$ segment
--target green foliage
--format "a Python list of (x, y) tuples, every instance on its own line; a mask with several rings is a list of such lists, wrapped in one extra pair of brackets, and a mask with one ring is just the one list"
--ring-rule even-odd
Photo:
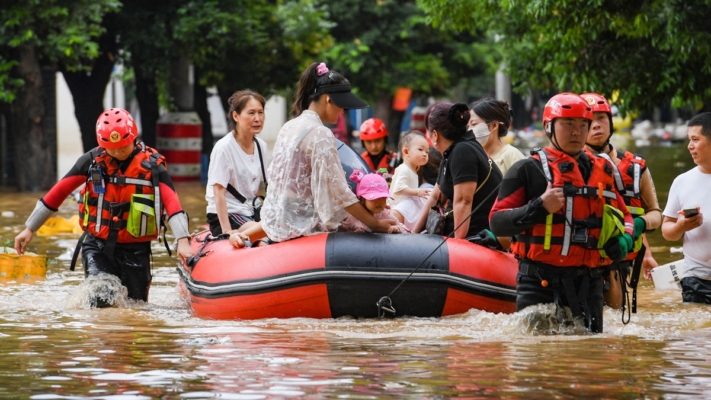
[(43, 65), (62, 63), (72, 70), (83, 69), (87, 60), (98, 56), (98, 46), (95, 40), (103, 31), (101, 24), (104, 14), (119, 10), (120, 4), (118, 0), (75, 0), (71, 1), (53, 0), (14, 0), (10, 2), (3, 2), (0, 11), (0, 101), (13, 101), (16, 92), (23, 84), (22, 80), (12, 77), (12, 69), (17, 63), (14, 50), (20, 47), (34, 47), (38, 58)]
[(381, 96), (392, 94), (396, 87), (402, 86), (412, 88), (416, 96), (441, 95), (462, 79), (479, 75), (490, 69), (496, 54), (486, 43), (486, 38), (475, 32), (456, 33), (439, 30), (428, 25), (425, 15), (412, 1), (380, 0), (372, 3), (356, 0), (333, 0), (326, 3), (332, 19), (337, 25), (330, 30), (337, 43), (326, 53), (326, 58), (349, 79), (364, 97), (373, 100)]
[(12, 69), (17, 63), (17, 61), (11, 60), (7, 60), (0, 54), (0, 101), (10, 103), (16, 98), (15, 91), (23, 85), (24, 81), (18, 78), (14, 78), (10, 75)]
[(503, 55), (513, 80), (521, 82), (520, 89), (547, 89), (568, 90), (576, 92), (593, 91), (608, 95), (619, 90), (619, 103), (626, 108), (649, 109), (670, 100), (677, 106), (705, 101), (707, 107), (711, 106), (711, 64), (707, 63), (711, 56), (711, 25), (707, 22), (711, 11), (711, 0), (584, 0), (469, 0), (418, 0), (418, 4), (427, 14), (428, 22), (443, 29), (467, 31), (485, 29), (499, 38), (497, 45)]
[[(171, 61), (182, 54), (190, 57), (200, 75), (196, 77), (204, 86), (217, 86), (225, 92), (248, 88), (268, 94), (293, 85), (302, 67), (331, 45), (333, 41), (327, 30), (333, 25), (327, 21), (328, 15), (324, 7), (316, 5), (312, 0), (297, 0), (284, 2), (217, 0), (167, 0), (160, 3), (137, 0), (123, 0), (125, 5), (120, 17), (122, 45), (127, 51), (123, 53), (125, 62), (131, 67), (140, 68), (143, 76), (156, 76), (158, 88), (162, 93), (167, 77), (163, 72), (169, 70)], [(166, 96), (161, 95), (161, 105), (169, 107)]]
[(333, 38), (328, 31), (336, 25), (329, 20), (329, 13), (326, 6), (316, 4), (314, 0), (298, 0), (283, 3), (276, 8), (276, 16), (282, 31), (282, 39), (291, 51), (294, 58), (300, 61), (301, 69), (305, 69), (315, 58), (322, 54), (334, 45)]

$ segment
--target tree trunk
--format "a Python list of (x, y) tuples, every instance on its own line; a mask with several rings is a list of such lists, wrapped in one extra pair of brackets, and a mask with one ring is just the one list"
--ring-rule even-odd
[(17, 181), (17, 185), (20, 191), (39, 191), (49, 189), (56, 180), (56, 163), (51, 162), (55, 157), (45, 136), (44, 125), (45, 111), (43, 82), (40, 65), (34, 47), (23, 47), (19, 47), (19, 62), (17, 66), (17, 70), (24, 83), (11, 107), (11, 125), (14, 130), (13, 135), (15, 146), (14, 161)]
[(156, 126), (159, 116), (159, 109), (158, 94), (154, 75), (145, 75), (142, 69), (140, 63), (136, 63), (134, 67), (136, 83), (136, 98), (140, 108), (142, 136), (143, 142), (148, 146), (156, 148)]
[(202, 122), (202, 154), (210, 155), (214, 143), (211, 125), (211, 115), (208, 108), (208, 94), (206, 89), (199, 81), (199, 69), (196, 67), (195, 72), (194, 94), (193, 98), (194, 102), (194, 108)]
[(96, 131), (96, 125), (97, 119), (104, 109), (103, 104), (103, 99), (106, 87), (110, 78), (114, 62), (110, 61), (108, 56), (101, 56), (96, 62), (90, 74), (83, 71), (70, 72), (62, 67), (62, 73), (72, 95), (75, 111), (75, 116), (80, 127), (83, 151), (87, 152), (97, 146)]
[(0, 186), (16, 186), (16, 180), (14, 164), (14, 141), (11, 134), (13, 131), (11, 124), (11, 107), (9, 103), (4, 102), (0, 102)]
[[(95, 60), (91, 71), (68, 71), (63, 65), (60, 69), (73, 97), (76, 118), (81, 132), (83, 151), (87, 152), (97, 146), (96, 131), (96, 123), (99, 116), (104, 110), (103, 99), (115, 62), (115, 54), (117, 50), (116, 35), (111, 20), (104, 23), (108, 31), (99, 38), (99, 57)], [(107, 16), (107, 20), (111, 19)]]
[(228, 114), (229, 114), (229, 105), (228, 101), (231, 96), (235, 91), (229, 89), (225, 87), (218, 86), (217, 89), (218, 95), (220, 99), (222, 105), (226, 115), (221, 116), (227, 121), (228, 130), (233, 122)]

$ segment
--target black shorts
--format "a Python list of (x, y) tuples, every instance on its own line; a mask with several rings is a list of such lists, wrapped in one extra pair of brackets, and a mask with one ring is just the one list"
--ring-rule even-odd
[(682, 296), (683, 302), (689, 302), (707, 304), (711, 304), (711, 281), (695, 277), (686, 277), (681, 279)]
[[(254, 221), (252, 217), (242, 215), (234, 213), (228, 213), (231, 229), (238, 229), (244, 224), (250, 221)], [(207, 222), (209, 226), (212, 236), (216, 236), (222, 233), (220, 222), (217, 214), (213, 213), (207, 213)]]
[[(128, 295), (130, 299), (147, 301), (152, 278), (151, 271), (151, 242), (125, 244), (117, 243), (111, 258), (104, 253), (105, 241), (87, 234), (82, 245), (82, 260), (85, 271), (85, 277), (95, 276), (105, 272), (119, 278), (123, 286), (127, 287)], [(111, 305), (99, 302), (94, 305), (99, 307)]]

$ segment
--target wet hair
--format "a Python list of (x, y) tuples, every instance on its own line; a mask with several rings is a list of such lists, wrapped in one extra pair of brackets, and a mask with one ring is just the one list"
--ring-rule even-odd
[(237, 114), (241, 114), (241, 112), (246, 106), (250, 99), (254, 99), (260, 102), (263, 108), (265, 107), (265, 98), (261, 95), (249, 89), (245, 89), (233, 93), (228, 100), (229, 111), (227, 115), (230, 129), (236, 129), (236, 123), (233, 117), (233, 112), (237, 112)]
[(492, 122), (501, 122), (498, 126), (498, 136), (503, 137), (507, 135), (512, 121), (511, 115), (511, 111), (507, 102), (490, 98), (483, 98), (471, 104), (471, 110), (486, 123), (488, 124)]
[(705, 112), (698, 114), (689, 120), (687, 124), (688, 127), (701, 126), (701, 131), (702, 135), (706, 137), (707, 141), (711, 141), (711, 112)]
[(410, 131), (402, 137), (399, 146), (399, 150), (401, 151), (404, 149), (409, 147), (417, 136), (421, 137), (426, 140), (426, 139), (425, 135), (421, 132), (412, 130), (414, 131)]
[(301, 74), (297, 88), (295, 101), (292, 105), (292, 112), (294, 116), (298, 116), (309, 107), (310, 103), (319, 100), (322, 94), (316, 94), (316, 89), (322, 86), (336, 84), (349, 83), (349, 81), (338, 72), (331, 70), (321, 76), (316, 75), (317, 67), (321, 62), (314, 62)]
[(447, 102), (437, 102), (430, 105), (427, 110), (425, 116), (425, 126), (427, 130), (431, 131), (435, 130), (445, 138), (452, 141), (456, 141), (462, 137), (467, 132), (467, 125), (470, 118), (469, 109), (466, 104), (460, 103), (454, 104)]
[(426, 182), (435, 185), (437, 181), (440, 166), (442, 159), (442, 155), (435, 147), (429, 146), (429, 155), (427, 164), (423, 165), (420, 169), (418, 173), (420, 184)]

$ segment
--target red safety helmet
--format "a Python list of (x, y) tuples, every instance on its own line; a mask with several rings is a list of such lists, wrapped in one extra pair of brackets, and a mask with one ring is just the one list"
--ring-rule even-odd
[(554, 96), (546, 103), (543, 114), (543, 123), (551, 122), (556, 118), (584, 118), (592, 122), (593, 118), (592, 109), (586, 100), (574, 93), (564, 92)]
[(117, 108), (112, 108), (103, 112), (98, 118), (96, 128), (97, 141), (100, 147), (110, 149), (114, 149), (124, 147), (134, 142), (137, 137), (137, 130), (136, 125), (130, 113), (123, 109)]
[(585, 143), (594, 150), (598, 152), (603, 152), (609, 142), (611, 137), (614, 132), (612, 109), (606, 98), (599, 94), (595, 93), (585, 93), (580, 95), (591, 108), (593, 112), (605, 112), (608, 116), (609, 122), (610, 134), (605, 142), (601, 146)]
[(377, 118), (371, 118), (364, 121), (360, 127), (360, 139), (364, 141), (369, 140), (376, 140), (382, 138), (386, 138), (388, 134), (387, 128), (383, 121)]
[(603, 112), (607, 113), (612, 117), (612, 110), (610, 105), (606, 98), (596, 93), (585, 93), (580, 95), (584, 99), (591, 108), (593, 112)]

